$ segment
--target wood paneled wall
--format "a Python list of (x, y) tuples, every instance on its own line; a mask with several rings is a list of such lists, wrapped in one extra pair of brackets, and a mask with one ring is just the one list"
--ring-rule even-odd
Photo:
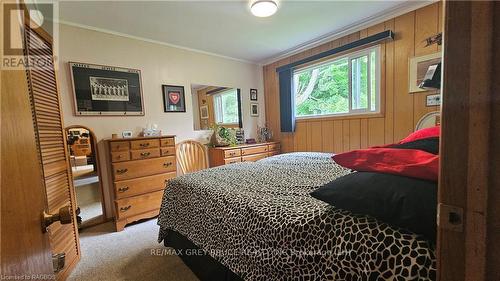
[[(372, 146), (392, 143), (405, 137), (414, 130), (416, 124), (421, 117), (428, 112), (439, 110), (439, 107), (425, 107), (426, 96), (434, 92), (421, 92), (409, 95), (408, 88), (408, 65), (410, 57), (430, 54), (440, 51), (441, 47), (435, 44), (425, 48), (425, 38), (442, 31), (442, 3), (438, 2), (376, 25), (273, 63), (264, 67), (264, 79), (267, 125), (273, 130), (276, 140), (281, 140), (283, 152), (302, 151), (320, 151), (337, 153)], [(395, 34), (395, 40), (386, 42), (381, 44), (381, 79), (382, 115), (367, 117), (332, 117), (297, 120), (295, 133), (280, 133), (279, 83), (276, 68), (301, 59), (348, 43), (380, 32), (385, 30), (392, 30)]]

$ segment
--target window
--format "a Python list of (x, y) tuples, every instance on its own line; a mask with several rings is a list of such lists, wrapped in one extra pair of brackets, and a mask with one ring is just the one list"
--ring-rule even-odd
[(376, 113), (380, 112), (380, 48), (377, 46), (324, 62), (293, 71), (293, 88), (295, 100), (295, 117), (308, 117), (330, 115), (348, 115), (372, 113)]
[(239, 123), (237, 89), (231, 89), (230, 90), (219, 93), (213, 96), (214, 103), (215, 121), (218, 124), (235, 124)]

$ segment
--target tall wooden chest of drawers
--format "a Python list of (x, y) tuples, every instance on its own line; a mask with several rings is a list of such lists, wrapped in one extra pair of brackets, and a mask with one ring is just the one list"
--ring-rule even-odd
[(230, 147), (214, 147), (209, 149), (209, 155), (210, 167), (214, 167), (233, 163), (255, 161), (281, 153), (280, 152), (280, 142), (264, 142), (266, 143), (247, 144)]
[(108, 163), (110, 171), (110, 186), (113, 190), (114, 214), (116, 230), (120, 231), (124, 229), (125, 225), (141, 219), (153, 217), (158, 215), (164, 188), (169, 179), (176, 177), (175, 136), (164, 136), (160, 137), (152, 137), (117, 139), (109, 139), (107, 142), (109, 152)]

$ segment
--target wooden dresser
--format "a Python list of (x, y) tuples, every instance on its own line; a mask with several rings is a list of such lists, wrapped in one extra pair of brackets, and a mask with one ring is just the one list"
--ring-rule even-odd
[(213, 167), (240, 162), (255, 161), (281, 153), (280, 152), (280, 142), (264, 142), (266, 143), (249, 144), (241, 145), (230, 147), (214, 147), (209, 149), (209, 155), (210, 167)]
[(116, 230), (120, 231), (124, 229), (125, 225), (141, 219), (153, 217), (158, 215), (164, 188), (167, 180), (176, 177), (175, 136), (163, 136), (159, 137), (150, 137), (119, 139), (106, 139), (109, 152), (108, 161), (109, 169), (111, 172), (110, 179), (114, 204), (114, 214)]

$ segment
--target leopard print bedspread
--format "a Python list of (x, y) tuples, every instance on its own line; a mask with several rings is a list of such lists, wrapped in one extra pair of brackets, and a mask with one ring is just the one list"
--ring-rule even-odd
[(334, 163), (329, 154), (319, 153), (292, 153), (275, 156), (252, 163), (240, 163), (222, 166), (178, 177), (170, 181), (165, 191), (158, 221), (160, 227), (159, 242), (163, 241), (167, 228), (177, 231), (245, 280), (435, 280), (435, 258), (434, 251), (427, 241), (414, 234), (391, 227), (367, 216), (357, 216), (331, 206), (310, 196), (310, 192), (336, 178), (353, 172)]

